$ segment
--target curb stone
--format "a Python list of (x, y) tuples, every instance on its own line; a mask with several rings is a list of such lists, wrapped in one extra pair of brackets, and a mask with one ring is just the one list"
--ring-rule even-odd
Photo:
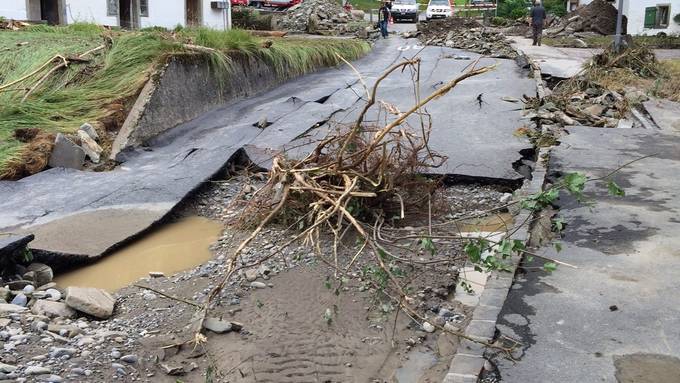
[[(510, 272), (493, 272), (488, 276), (486, 285), (480, 297), (479, 304), (474, 308), (471, 321), (465, 330), (464, 335), (472, 338), (489, 341), (493, 340), (495, 333), (498, 316), (504, 304), (514, 279), (515, 272), (522, 257), (513, 254)], [(486, 361), (484, 354), (486, 347), (481, 344), (463, 338), (451, 362), (449, 370), (441, 383), (477, 383), (482, 372)], [(532, 179), (525, 182), (515, 195), (515, 201), (532, 194), (542, 191), (547, 173), (547, 163), (544, 159), (550, 148), (538, 148), (536, 167), (532, 173)], [(536, 83), (537, 95), (542, 100), (546, 94), (539, 66), (520, 50), (516, 48), (518, 54), (526, 57), (532, 69), (533, 77)], [(529, 223), (515, 232), (510, 238), (527, 243), (530, 238)], [(533, 215), (527, 211), (521, 211), (515, 218), (516, 222), (530, 221)]]

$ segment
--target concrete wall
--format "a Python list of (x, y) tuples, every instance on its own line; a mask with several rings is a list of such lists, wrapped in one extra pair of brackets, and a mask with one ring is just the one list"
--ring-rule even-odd
[(87, 22), (110, 26), (115, 26), (119, 25), (117, 16), (107, 16), (106, 0), (66, 0), (65, 3), (66, 23), (70, 24), (78, 22)]
[(155, 26), (159, 26), (171, 29), (175, 28), (178, 24), (184, 26), (185, 24), (185, 7), (184, 0), (149, 0), (149, 17), (140, 17), (142, 28)]
[(8, 19), (23, 20), (29, 20), (28, 11), (28, 4), (27, 0), (0, 0), (0, 16)]
[(160, 73), (149, 80), (137, 99), (112, 146), (111, 159), (123, 160), (125, 149), (141, 146), (158, 135), (180, 124), (193, 119), (206, 112), (227, 102), (253, 95), (278, 85), (285, 78), (279, 78), (273, 68), (260, 60), (243, 56), (233, 56), (233, 72), (228, 75), (221, 87), (215, 74), (205, 59), (173, 58)]

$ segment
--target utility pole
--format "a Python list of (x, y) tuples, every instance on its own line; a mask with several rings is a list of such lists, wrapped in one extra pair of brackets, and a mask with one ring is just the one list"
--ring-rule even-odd
[(616, 31), (615, 40), (615, 51), (618, 53), (621, 49), (622, 31), (623, 9), (624, 0), (619, 0), (617, 19)]

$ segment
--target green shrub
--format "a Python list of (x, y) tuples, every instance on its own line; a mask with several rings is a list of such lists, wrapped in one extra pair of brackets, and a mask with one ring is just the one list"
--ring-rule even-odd
[(680, 24), (680, 13), (679, 13), (675, 15), (673, 19), (677, 24)]
[(497, 15), (501, 17), (509, 18), (514, 20), (522, 18), (528, 16), (528, 11), (531, 5), (531, 2), (526, 0), (501, 0), (498, 4)]
[(566, 15), (566, 0), (543, 0), (543, 4), (545, 9), (547, 13), (557, 16), (562, 16)]

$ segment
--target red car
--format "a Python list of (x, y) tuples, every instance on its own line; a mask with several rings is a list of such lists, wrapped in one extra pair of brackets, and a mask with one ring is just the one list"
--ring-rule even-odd
[(291, 7), (298, 4), (302, 2), (302, 0), (250, 0), (248, 5), (258, 7), (256, 8), (269, 7), (276, 8), (280, 10)]
[(231, 6), (247, 6), (248, 4), (248, 0), (230, 0), (231, 2)]

